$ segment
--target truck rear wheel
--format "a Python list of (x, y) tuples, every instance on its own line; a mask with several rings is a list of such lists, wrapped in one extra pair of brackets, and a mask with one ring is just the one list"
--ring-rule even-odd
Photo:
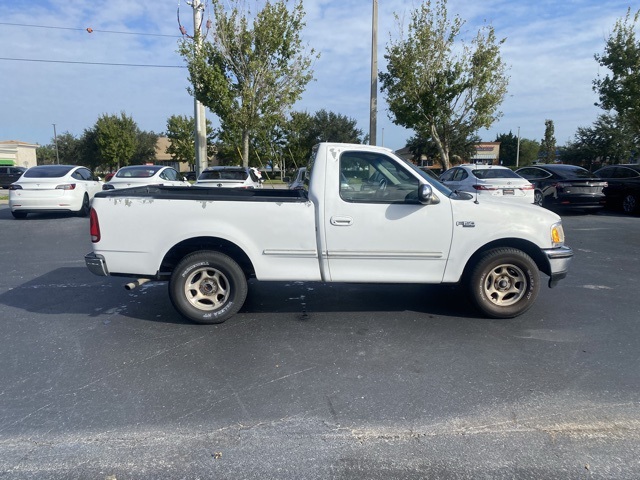
[(169, 292), (172, 303), (178, 312), (188, 319), (198, 323), (207, 324), (215, 324), (222, 323), (239, 311), (245, 301), (248, 289), (246, 278), (243, 271), (233, 259), (219, 252), (211, 251), (201, 251), (186, 256), (177, 266), (173, 272), (169, 284)]
[(533, 305), (540, 289), (539, 273), (535, 262), (525, 253), (519, 250), (511, 248), (497, 248), (483, 254), (473, 268), (469, 280), (469, 287), (473, 301), (482, 313), (491, 318), (512, 318), (525, 312)]

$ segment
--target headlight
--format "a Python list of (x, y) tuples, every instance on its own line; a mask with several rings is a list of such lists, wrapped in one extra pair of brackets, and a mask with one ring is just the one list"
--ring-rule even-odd
[(564, 245), (565, 238), (563, 229), (561, 221), (553, 225), (551, 229), (551, 238), (553, 247), (558, 247)]

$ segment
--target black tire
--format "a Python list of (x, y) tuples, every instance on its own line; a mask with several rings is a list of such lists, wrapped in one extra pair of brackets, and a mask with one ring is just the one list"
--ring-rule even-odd
[(638, 209), (638, 198), (633, 193), (628, 193), (624, 195), (622, 202), (622, 209), (624, 213), (629, 214), (634, 214)]
[(491, 318), (512, 318), (525, 312), (534, 304), (540, 289), (539, 273), (536, 264), (525, 252), (512, 248), (498, 248), (486, 252), (481, 256), (473, 268), (469, 277), (469, 288), (473, 301), (481, 312)]
[(81, 217), (85, 217), (89, 215), (91, 206), (89, 198), (87, 194), (85, 193), (83, 198), (83, 202), (81, 208), (76, 212), (77, 216)]
[(12, 214), (15, 219), (26, 219), (28, 214), (27, 212), (21, 211), (11, 211)]
[(543, 194), (541, 191), (537, 190), (534, 193), (534, 199), (533, 203), (539, 206), (543, 206), (544, 198)]
[(173, 271), (169, 284), (169, 293), (172, 303), (178, 312), (186, 318), (197, 323), (206, 324), (218, 324), (223, 322), (239, 311), (245, 301), (248, 288), (245, 274), (236, 262), (225, 254), (213, 251), (201, 251), (189, 255), (182, 259)]

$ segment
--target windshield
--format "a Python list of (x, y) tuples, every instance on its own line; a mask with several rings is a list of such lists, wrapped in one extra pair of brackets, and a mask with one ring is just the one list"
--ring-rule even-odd
[(45, 166), (36, 166), (29, 169), (23, 174), (23, 177), (28, 178), (57, 178), (65, 176), (68, 172), (74, 168), (74, 166), (58, 165), (49, 165)]

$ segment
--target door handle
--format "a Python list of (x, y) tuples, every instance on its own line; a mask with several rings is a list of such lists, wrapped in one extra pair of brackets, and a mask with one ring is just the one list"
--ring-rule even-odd
[(353, 220), (351, 217), (345, 216), (335, 216), (330, 218), (330, 223), (335, 226), (349, 226), (353, 224)]

